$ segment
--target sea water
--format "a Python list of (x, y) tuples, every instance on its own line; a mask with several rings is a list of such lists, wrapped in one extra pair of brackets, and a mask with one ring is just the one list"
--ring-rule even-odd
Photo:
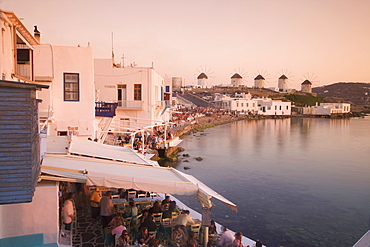
[[(212, 200), (215, 204), (212, 210), (212, 218), (235, 231), (240, 231), (249, 238), (262, 240), (267, 247), (278, 246), (351, 246), (369, 229), (370, 209), (370, 117), (346, 119), (304, 118), (246, 120), (215, 127), (184, 137), (181, 146), (186, 150), (179, 155), (179, 162), (175, 167), (181, 171), (185, 166), (191, 168), (184, 172), (192, 175), (228, 199), (238, 205), (238, 213), (234, 212), (221, 203)], [(195, 198), (182, 196), (178, 199), (201, 212), (201, 207)], [(197, 156), (204, 159), (200, 161), (196, 160)], [(183, 157), (187, 153), (191, 157)]]

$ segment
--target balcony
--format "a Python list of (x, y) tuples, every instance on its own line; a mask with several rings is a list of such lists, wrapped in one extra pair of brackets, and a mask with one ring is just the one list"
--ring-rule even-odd
[(95, 116), (106, 117), (113, 117), (116, 115), (115, 111), (118, 105), (118, 103), (113, 103), (99, 102), (95, 102)]
[(143, 110), (143, 101), (139, 101), (137, 100), (133, 101), (121, 100), (122, 101), (117, 101), (118, 107), (121, 110)]

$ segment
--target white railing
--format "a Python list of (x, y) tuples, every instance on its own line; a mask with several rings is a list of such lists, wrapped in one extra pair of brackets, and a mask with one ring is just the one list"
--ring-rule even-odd
[(119, 110), (120, 109), (129, 110), (143, 110), (143, 101), (125, 101), (121, 100), (123, 101), (117, 101)]

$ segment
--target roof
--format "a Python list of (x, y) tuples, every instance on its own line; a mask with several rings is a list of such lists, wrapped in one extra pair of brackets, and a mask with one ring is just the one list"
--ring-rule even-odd
[(312, 83), (308, 80), (307, 79), (300, 85), (308, 85), (306, 84), (312, 85)]
[(280, 79), (288, 79), (284, 74), (280, 77), (278, 78)]
[(197, 78), (198, 79), (208, 79), (208, 77), (205, 73), (201, 73)]
[(55, 179), (62, 181), (67, 178), (75, 179), (79, 182), (84, 182), (88, 185), (93, 186), (100, 186), (112, 188), (131, 188), (136, 190), (149, 191), (160, 193), (166, 193), (180, 195), (196, 196), (203, 205), (208, 207), (212, 206), (210, 199), (213, 197), (221, 201), (235, 211), (237, 206), (225, 198), (202, 183), (194, 177), (183, 173), (171, 167), (157, 167), (144, 165), (132, 164), (121, 162), (85, 157), (70, 155), (55, 155), (47, 154), (43, 157), (41, 169), (42, 173), (41, 179), (50, 180), (51, 175)]
[(40, 88), (48, 89), (49, 87), (49, 85), (36, 84), (32, 83), (18, 82), (14, 81), (0, 80), (0, 86), (3, 87), (13, 87), (20, 88), (37, 89), (42, 89)]
[(16, 27), (17, 31), (21, 33), (30, 45), (38, 45), (39, 43), (27, 29), (19, 19), (14, 13), (14, 12), (9, 11), (5, 11), (1, 10), (13, 24)]
[(236, 73), (230, 78), (232, 79), (237, 78), (242, 79), (242, 75), (241, 77), (238, 73)]
[(261, 75), (260, 74), (253, 80), (262, 80), (260, 79), (265, 80), (265, 78)]

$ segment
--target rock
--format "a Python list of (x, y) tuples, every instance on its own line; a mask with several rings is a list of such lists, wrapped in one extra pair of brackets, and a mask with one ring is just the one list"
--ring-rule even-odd
[(201, 157), (194, 158), (198, 161), (202, 161), (204, 159), (202, 157)]
[(190, 157), (190, 155), (188, 154), (183, 154), (183, 157)]
[(183, 162), (190, 162), (187, 160), (183, 160)]
[(187, 166), (186, 166), (185, 165), (184, 170), (187, 170), (191, 168)]
[(178, 152), (182, 152), (186, 150), (185, 149), (181, 147), (178, 147)]

